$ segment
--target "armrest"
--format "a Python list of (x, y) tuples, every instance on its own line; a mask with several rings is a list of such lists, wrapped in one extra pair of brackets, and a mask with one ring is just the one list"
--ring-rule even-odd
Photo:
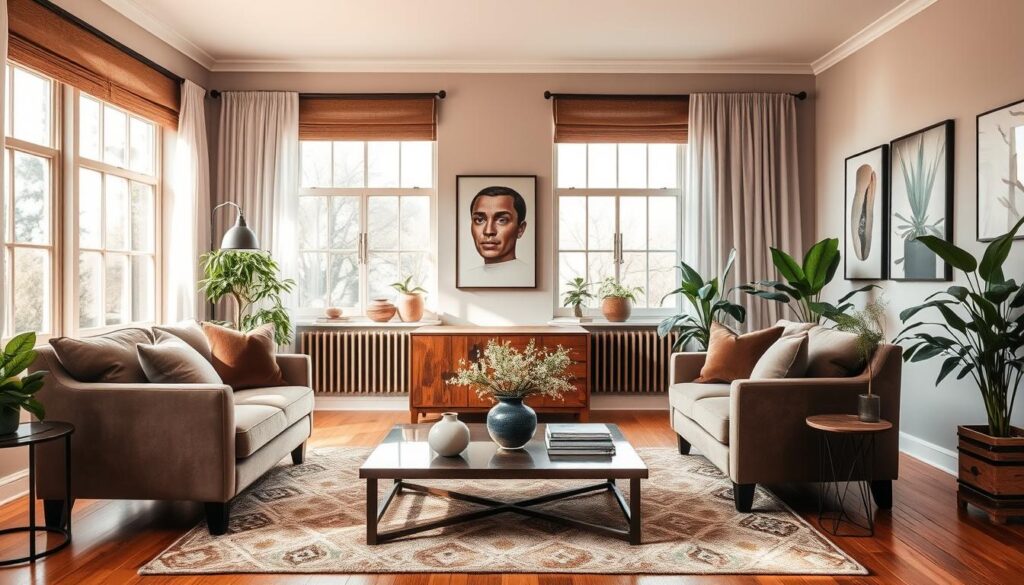
[(311, 371), (311, 361), (308, 355), (302, 354), (277, 354), (276, 358), (284, 379), (288, 385), (311, 387), (312, 374)]
[(707, 357), (706, 352), (677, 352), (670, 355), (669, 376), (669, 383), (673, 384), (685, 382), (691, 382), (699, 376)]

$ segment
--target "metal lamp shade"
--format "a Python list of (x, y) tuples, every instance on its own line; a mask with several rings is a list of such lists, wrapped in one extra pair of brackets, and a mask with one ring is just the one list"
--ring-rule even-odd
[(243, 216), (239, 214), (234, 225), (223, 236), (220, 247), (223, 250), (259, 250), (260, 248), (258, 239), (256, 235), (247, 225)]

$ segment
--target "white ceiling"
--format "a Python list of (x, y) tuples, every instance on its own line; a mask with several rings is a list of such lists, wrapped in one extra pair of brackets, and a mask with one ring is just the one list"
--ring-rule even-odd
[(212, 70), (461, 71), (695, 71), (808, 73), (857, 49), (936, 0), (316, 0), (102, 0), (104, 2)]

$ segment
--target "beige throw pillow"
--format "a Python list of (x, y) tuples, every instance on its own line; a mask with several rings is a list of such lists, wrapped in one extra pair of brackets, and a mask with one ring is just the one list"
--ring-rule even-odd
[(770, 379), (799, 378), (805, 375), (808, 365), (808, 335), (804, 331), (788, 336), (784, 336), (771, 345), (756, 363), (750, 375), (750, 379)]
[(139, 362), (149, 382), (171, 384), (222, 384), (222, 380), (210, 362), (183, 340), (171, 336), (154, 344), (138, 344), (137, 349)]
[(186, 343), (195, 350), (208, 362), (212, 362), (212, 356), (210, 346), (201, 326), (195, 320), (187, 320), (175, 324), (156, 326), (152, 327), (156, 343), (177, 338)]
[(849, 377), (859, 374), (863, 369), (865, 364), (859, 349), (856, 335), (852, 333), (839, 331), (821, 326), (816, 326), (808, 331), (808, 368), (806, 376), (814, 378), (831, 377)]
[(818, 326), (816, 323), (809, 323), (785, 320), (786, 319), (781, 319), (775, 324), (784, 328), (782, 336), (784, 337), (796, 335), (800, 333), (806, 333), (811, 329)]
[(140, 328), (127, 328), (92, 337), (80, 338), (60, 337), (51, 339), (50, 343), (60, 363), (76, 381), (91, 383), (145, 383), (147, 379), (141, 367), (137, 356), (136, 345), (152, 343), (151, 332)]

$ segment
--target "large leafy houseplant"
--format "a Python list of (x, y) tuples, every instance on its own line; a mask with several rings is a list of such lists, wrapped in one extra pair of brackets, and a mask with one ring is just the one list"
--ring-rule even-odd
[(665, 337), (674, 329), (679, 329), (679, 335), (673, 344), (673, 350), (678, 351), (691, 341), (695, 342), (699, 350), (706, 350), (710, 339), (710, 329), (713, 322), (721, 323), (724, 316), (729, 316), (739, 323), (744, 323), (746, 316), (746, 310), (743, 306), (730, 302), (725, 296), (725, 282), (735, 261), (736, 251), (732, 248), (722, 275), (707, 282), (699, 273), (686, 263), (681, 261), (679, 267), (681, 274), (680, 286), (663, 297), (679, 294), (689, 305), (691, 310), (665, 319), (658, 326), (659, 337)]
[(290, 343), (292, 336), (290, 317), (282, 302), (282, 295), (291, 292), (295, 285), (293, 279), (280, 279), (278, 263), (267, 253), (232, 250), (216, 250), (203, 255), (202, 259), (205, 276), (199, 283), (201, 289), (213, 304), (227, 296), (234, 300), (235, 313), (231, 325), (241, 331), (248, 331), (267, 323), (274, 324), (276, 343), (281, 344)]
[[(995, 437), (1012, 437), (1011, 416), (1017, 392), (1024, 374), (1024, 312), (1024, 288), (1014, 280), (1005, 278), (1002, 268), (1009, 255), (1014, 237), (1024, 222), (1022, 218), (1009, 232), (991, 242), (986, 248), (980, 262), (970, 253), (941, 238), (930, 235), (921, 236), (917, 239), (954, 268), (964, 273), (967, 287), (956, 285), (928, 296), (922, 304), (905, 309), (899, 317), (905, 323), (923, 310), (935, 311), (939, 319), (935, 321), (919, 321), (906, 326), (895, 341), (911, 343), (903, 355), (905, 361), (918, 362), (937, 357), (944, 358), (936, 380), (936, 385), (955, 371), (958, 380), (971, 376), (981, 394), (987, 414), (989, 434)], [(932, 327), (932, 333), (921, 328)]]
[(33, 332), (27, 332), (15, 336), (7, 344), (0, 355), (0, 435), (15, 432), (19, 422), (21, 409), (25, 409), (40, 420), (45, 418), (45, 407), (35, 398), (35, 394), (42, 388), (46, 371), (37, 371), (24, 376), (20, 376), (34, 361), (37, 354), (34, 350), (37, 335)]

